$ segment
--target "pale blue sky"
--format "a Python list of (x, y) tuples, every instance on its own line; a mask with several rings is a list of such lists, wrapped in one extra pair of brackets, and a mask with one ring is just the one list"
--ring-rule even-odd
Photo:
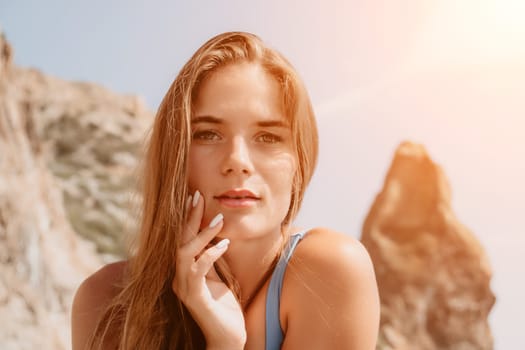
[(241, 30), (254, 32), (286, 55), (302, 75), (311, 95), (318, 118), (321, 137), (321, 156), (317, 172), (298, 221), (305, 226), (328, 226), (358, 237), (363, 219), (381, 186), (396, 145), (406, 139), (423, 143), (448, 176), (453, 192), (453, 207), (460, 221), (472, 230), (486, 248), (494, 270), (493, 288), (498, 299), (490, 318), (498, 349), (524, 349), (525, 341), (521, 328), (525, 320), (522, 298), (525, 288), (517, 279), (524, 275), (525, 227), (521, 218), (525, 199), (525, 140), (525, 89), (525, 26), (519, 15), (525, 8), (519, 0), (463, 0), (460, 7), (455, 0), (403, 0), (394, 2), (386, 0), (318, 1), (116, 1), (0, 1), (0, 25), (14, 48), (16, 64), (35, 68), (60, 78), (95, 82), (118, 92), (141, 95), (153, 111), (181, 66), (206, 39), (222, 31)]
[[(396, 13), (417, 14), (424, 10), (424, 1), (409, 0), (404, 8), (389, 6), (375, 13), (373, 6), (365, 2), (342, 6), (343, 1), (325, 1), (322, 5), (316, 1), (176, 1), (107, 1), (97, 0), (88, 2), (72, 1), (1, 1), (0, 10), (2, 25), (16, 50), (17, 64), (33, 66), (64, 78), (99, 82), (117, 91), (144, 95), (150, 108), (156, 108), (165, 90), (184, 62), (201, 43), (213, 35), (226, 30), (244, 30), (256, 33), (284, 53), (295, 64), (309, 86), (314, 101), (331, 97), (337, 90), (366, 83), (369, 79), (395, 67), (405, 53), (402, 47), (410, 46), (411, 30), (422, 16), (415, 16), (411, 19), (395, 16)], [(388, 55), (388, 66), (383, 63), (384, 55)], [(394, 12), (388, 16), (385, 11)]]

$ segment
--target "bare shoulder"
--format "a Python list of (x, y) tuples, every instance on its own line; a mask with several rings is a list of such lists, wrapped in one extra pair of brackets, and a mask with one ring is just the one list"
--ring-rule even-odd
[(317, 228), (309, 231), (297, 246), (286, 271), (281, 300), (281, 322), (286, 334), (282, 349), (306, 347), (310, 349), (341, 348), (374, 349), (379, 325), (379, 297), (373, 264), (365, 247), (356, 238), (325, 228)]
[(343, 269), (348, 273), (356, 273), (363, 269), (368, 269), (372, 267), (371, 259), (366, 249), (360, 241), (348, 235), (326, 228), (316, 228), (309, 231), (297, 247), (292, 259), (303, 261), (319, 272), (329, 272), (325, 269), (335, 272), (332, 269), (338, 270)]
[(375, 287), (376, 283), (373, 265), (369, 254), (361, 242), (353, 237), (327, 228), (316, 228), (309, 231), (298, 245), (290, 261), (291, 276), (298, 275), (298, 279), (290, 279), (292, 284), (299, 281), (302, 286), (306, 283), (309, 287), (316, 287), (320, 291), (325, 290), (333, 295), (339, 292), (347, 298), (350, 292), (355, 293), (356, 289), (365, 286)]
[(71, 319), (73, 349), (83, 349), (103, 312), (114, 297), (118, 294), (121, 289), (121, 284), (127, 264), (127, 261), (119, 261), (104, 266), (84, 280), (78, 288), (73, 299)]
[(125, 269), (127, 265), (127, 261), (119, 261), (104, 266), (91, 275), (83, 281), (77, 290), (74, 299), (73, 306), (78, 308), (80, 307), (89, 309), (98, 308), (109, 302), (119, 291)]

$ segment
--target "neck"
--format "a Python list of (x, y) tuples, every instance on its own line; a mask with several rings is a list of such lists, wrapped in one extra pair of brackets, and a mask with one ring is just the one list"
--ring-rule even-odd
[(233, 275), (239, 284), (241, 295), (241, 301), (243, 308), (248, 308), (246, 304), (251, 302), (260, 289), (262, 280), (267, 277), (267, 272), (272, 268), (276, 258), (280, 252), (283, 242), (283, 236), (280, 229), (256, 238), (240, 240), (232, 240), (225, 256), (225, 259)]

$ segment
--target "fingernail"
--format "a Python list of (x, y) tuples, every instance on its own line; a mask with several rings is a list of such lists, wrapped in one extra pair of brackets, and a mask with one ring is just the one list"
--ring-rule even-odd
[(230, 242), (229, 239), (224, 239), (222, 240), (218, 243), (216, 244), (216, 248), (221, 249), (222, 249), (229, 245)]
[(200, 193), (197, 189), (196, 191), (193, 198), (192, 205), (194, 208), (197, 205), (200, 197)]
[(219, 213), (212, 219), (209, 225), (210, 228), (212, 228), (216, 226), (219, 222), (223, 220), (223, 214), (221, 213)]
[(193, 196), (189, 195), (186, 201), (185, 206), (185, 207), (187, 211), (190, 207), (191, 201), (192, 201), (192, 197)]

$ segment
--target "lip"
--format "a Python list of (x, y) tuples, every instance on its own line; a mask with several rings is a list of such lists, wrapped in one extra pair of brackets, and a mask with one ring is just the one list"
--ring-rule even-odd
[(228, 190), (215, 197), (216, 198), (242, 198), (261, 199), (251, 191), (246, 189), (231, 189), (233, 190)]
[(254, 206), (261, 198), (255, 194), (251, 191), (246, 189), (232, 189), (234, 190), (229, 190), (222, 193), (220, 195), (214, 196), (214, 199), (218, 200), (220, 204), (227, 207), (236, 208), (244, 208)]

